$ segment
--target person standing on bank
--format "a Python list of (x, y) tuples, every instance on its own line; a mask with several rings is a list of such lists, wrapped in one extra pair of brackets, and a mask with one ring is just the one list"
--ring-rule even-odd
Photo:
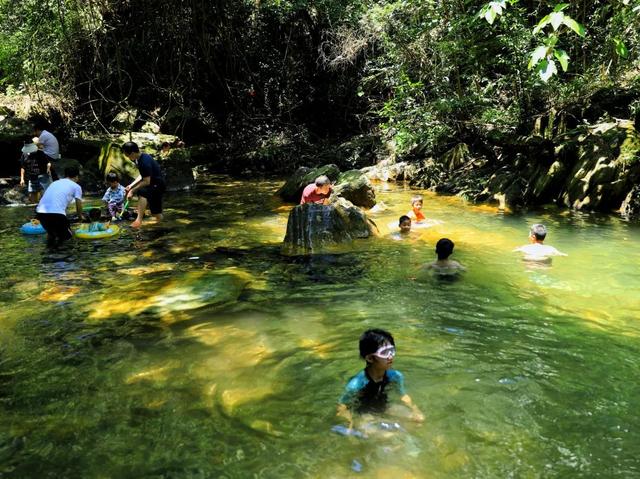
[(46, 120), (39, 120), (34, 123), (33, 127), (35, 135), (38, 137), (37, 146), (44, 155), (47, 163), (51, 164), (50, 169), (50, 173), (53, 180), (57, 180), (58, 178), (54, 165), (60, 158), (59, 143), (56, 137), (50, 132), (45, 129), (48, 127)]
[(165, 184), (161, 169), (158, 163), (154, 160), (152, 156), (146, 153), (141, 153), (138, 146), (135, 142), (128, 142), (122, 145), (122, 151), (125, 157), (134, 163), (137, 167), (140, 174), (134, 181), (125, 188), (127, 194), (127, 198), (131, 198), (136, 191), (139, 197), (138, 208), (138, 214), (136, 220), (130, 225), (136, 229), (141, 226), (147, 206), (148, 205), (151, 213), (158, 221), (162, 220), (162, 201), (165, 190)]

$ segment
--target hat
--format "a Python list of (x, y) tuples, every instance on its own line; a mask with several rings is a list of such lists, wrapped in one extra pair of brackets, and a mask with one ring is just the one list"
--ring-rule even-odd
[(34, 153), (38, 151), (38, 148), (36, 144), (32, 143), (28, 143), (23, 146), (21, 150), (23, 154), (29, 154)]

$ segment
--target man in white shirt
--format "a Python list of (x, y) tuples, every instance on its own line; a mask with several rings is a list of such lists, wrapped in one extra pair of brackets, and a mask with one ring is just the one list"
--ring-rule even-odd
[(524, 254), (523, 259), (526, 261), (546, 263), (551, 263), (552, 256), (567, 256), (567, 254), (561, 252), (552, 246), (543, 244), (547, 234), (547, 231), (545, 226), (541, 224), (535, 224), (531, 226), (529, 239), (530, 244), (516, 248), (514, 251), (520, 252)]
[(67, 206), (74, 202), (79, 217), (82, 218), (82, 189), (78, 183), (79, 175), (79, 171), (77, 167), (67, 167), (65, 170), (65, 178), (53, 182), (47, 189), (41, 199), (36, 209), (38, 219), (48, 234), (48, 244), (52, 245), (59, 244), (71, 238), (72, 234), (66, 212)]
[(59, 143), (56, 137), (50, 132), (46, 130), (47, 126), (46, 122), (43, 120), (39, 120), (34, 123), (34, 132), (38, 139), (36, 143), (38, 147), (44, 154), (48, 162), (51, 164), (50, 169), (51, 175), (53, 179), (57, 179), (58, 177), (53, 166), (58, 159), (60, 158)]

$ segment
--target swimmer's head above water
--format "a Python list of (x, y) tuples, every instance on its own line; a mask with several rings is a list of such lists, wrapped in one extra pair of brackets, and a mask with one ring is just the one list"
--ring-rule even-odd
[(541, 243), (545, 240), (547, 233), (546, 227), (542, 224), (533, 224), (530, 229), (530, 240), (535, 243), (537, 242)]
[(411, 228), (411, 219), (410, 217), (406, 215), (402, 215), (399, 219), (399, 223), (398, 225), (401, 233), (403, 234), (407, 234), (410, 232)]
[(391, 333), (381, 329), (371, 329), (364, 332), (361, 336), (359, 342), (359, 348), (360, 356), (369, 364), (373, 363), (377, 360), (391, 364), (395, 355), (395, 342)]
[(447, 238), (442, 238), (437, 242), (436, 247), (436, 253), (438, 257), (438, 260), (445, 260), (452, 254), (454, 247), (454, 242)]

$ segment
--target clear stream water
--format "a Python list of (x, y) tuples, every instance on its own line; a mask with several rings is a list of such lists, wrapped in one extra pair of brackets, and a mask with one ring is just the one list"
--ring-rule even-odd
[[(29, 218), (30, 208), (3, 208), (0, 212), (0, 477), (181, 478), (435, 478), (640, 477), (640, 388), (637, 383), (640, 358), (640, 228), (615, 217), (552, 210), (515, 214), (465, 204), (459, 199), (425, 194), (426, 217), (441, 220), (442, 225), (416, 233), (412, 241), (390, 241), (388, 225), (409, 209), (410, 190), (397, 186), (381, 187), (377, 197), (391, 208), (375, 217), (383, 234), (380, 238), (360, 241), (342, 253), (304, 258), (282, 257), (279, 250), (290, 208), (273, 196), (277, 182), (239, 182), (217, 176), (202, 183), (195, 192), (169, 195), (166, 222), (135, 233), (128, 228), (116, 239), (78, 242), (56, 251), (47, 250), (41, 237), (23, 237), (17, 227)], [(409, 394), (427, 417), (422, 425), (396, 415), (381, 418), (401, 424), (405, 431), (372, 435), (367, 439), (340, 436), (329, 430), (338, 423), (334, 409), (345, 382), (363, 366), (356, 349), (359, 334), (368, 327), (385, 327), (395, 335), (398, 351), (394, 366), (405, 374)], [(529, 223), (544, 222), (549, 228), (548, 243), (569, 254), (546, 268), (530, 268), (511, 250), (526, 242)], [(467, 266), (468, 272), (456, 282), (418, 275), (420, 265), (433, 259), (434, 242), (444, 235), (457, 243), (453, 257)]]

